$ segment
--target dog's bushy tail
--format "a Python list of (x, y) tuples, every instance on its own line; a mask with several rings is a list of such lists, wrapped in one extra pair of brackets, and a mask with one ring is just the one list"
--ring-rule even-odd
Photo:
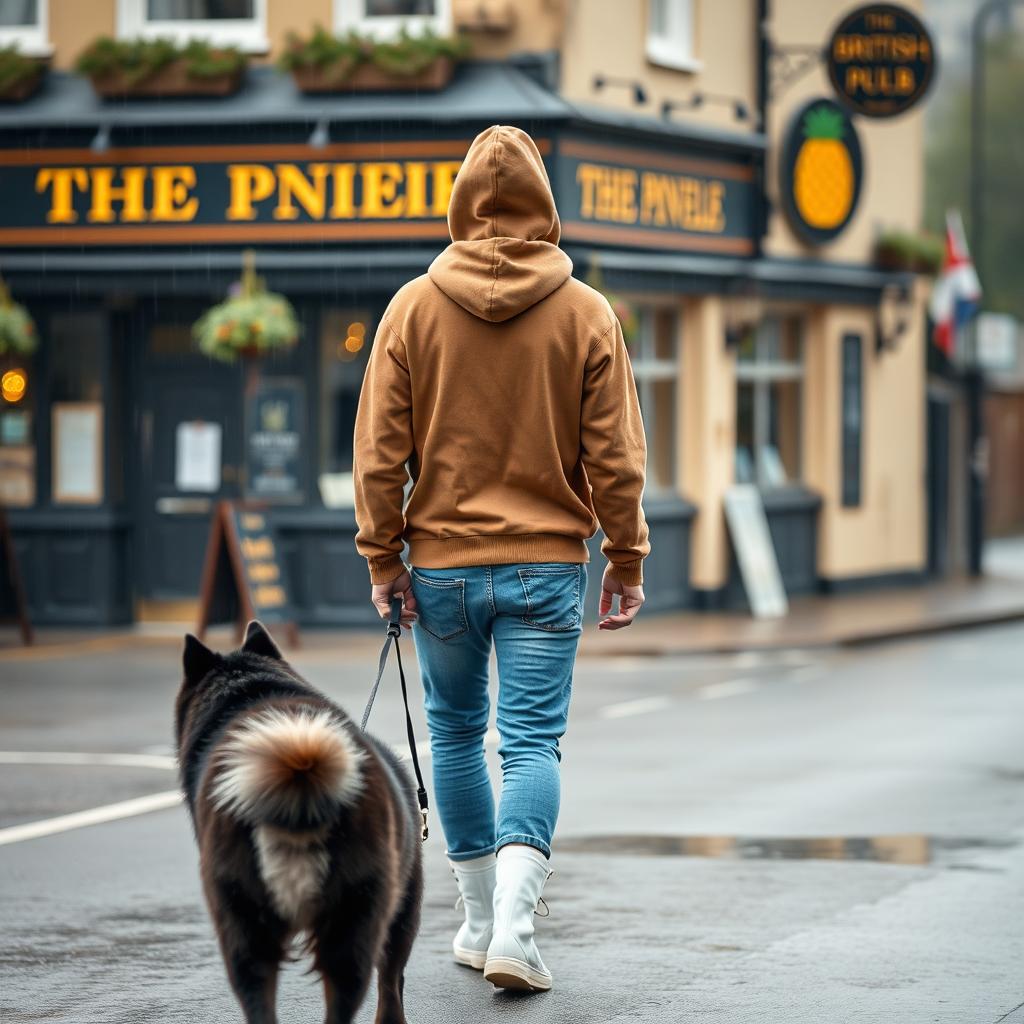
[(249, 823), (299, 831), (319, 828), (333, 820), (341, 807), (351, 805), (359, 796), (363, 783), (362, 765), (364, 754), (345, 727), (329, 710), (317, 708), (269, 708), (255, 712), (228, 733), (217, 751), (218, 770), (212, 793), (215, 806)]

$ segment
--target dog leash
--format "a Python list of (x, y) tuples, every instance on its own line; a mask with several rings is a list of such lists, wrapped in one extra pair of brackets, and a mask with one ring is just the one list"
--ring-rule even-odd
[(401, 634), (400, 617), (403, 605), (401, 597), (392, 597), (391, 610), (387, 628), (387, 636), (379, 658), (378, 674), (371, 690), (361, 723), (361, 729), (365, 732), (375, 699), (381, 682), (390, 648), (393, 640), (398, 664), (401, 688), (405, 710), (407, 734), (411, 758), (418, 787), (417, 795), (421, 816), (421, 839), (425, 841), (428, 837), (428, 798), (419, 762), (414, 731), (409, 705), (407, 686), (398, 641)]

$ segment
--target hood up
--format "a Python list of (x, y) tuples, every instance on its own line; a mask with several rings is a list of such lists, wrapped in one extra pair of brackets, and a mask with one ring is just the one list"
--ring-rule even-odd
[(490, 322), (504, 322), (545, 298), (571, 275), (572, 261), (557, 245), (560, 235), (560, 225), (548, 176), (536, 144), (528, 134), (513, 126), (493, 125), (478, 135), (471, 145), (455, 179), (448, 208), (448, 222), (452, 243), (434, 259), (428, 270), (431, 280), (453, 300), (475, 316)]

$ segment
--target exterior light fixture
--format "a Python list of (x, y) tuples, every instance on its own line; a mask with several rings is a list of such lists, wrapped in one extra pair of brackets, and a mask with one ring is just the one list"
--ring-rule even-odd
[(91, 151), (95, 153), (104, 153), (110, 148), (111, 138), (111, 129), (110, 125), (104, 123), (99, 126), (96, 134), (90, 144)]
[(330, 143), (329, 124), (326, 118), (320, 118), (317, 122), (309, 137), (308, 144), (314, 148), (324, 148)]
[(601, 91), (608, 85), (621, 85), (629, 88), (632, 92), (633, 100), (636, 105), (645, 105), (648, 101), (648, 96), (642, 84), (636, 80), (619, 77), (599, 75), (595, 75), (592, 80), (592, 88), (596, 91)]
[(709, 103), (714, 103), (731, 106), (734, 120), (741, 121), (753, 121), (749, 106), (742, 100), (724, 95), (696, 92), (684, 100), (663, 100), (661, 107), (661, 117), (667, 120), (676, 109), (698, 109)]
[(5, 401), (9, 403), (17, 403), (24, 397), (27, 387), (27, 372), (23, 369), (18, 368), (6, 371), (0, 379), (0, 393)]

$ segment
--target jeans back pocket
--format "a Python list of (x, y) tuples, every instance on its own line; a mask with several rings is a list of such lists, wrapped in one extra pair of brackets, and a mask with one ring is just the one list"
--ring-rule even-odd
[(582, 585), (583, 567), (579, 564), (559, 564), (530, 566), (516, 569), (523, 587), (527, 611), (522, 617), (525, 623), (543, 629), (555, 631), (565, 631), (575, 629), (580, 625), (582, 614)]
[(418, 617), (417, 624), (434, 637), (442, 641), (451, 640), (469, 630), (465, 607), (465, 578), (431, 578), (412, 566), (411, 571), (412, 587), (417, 606)]

